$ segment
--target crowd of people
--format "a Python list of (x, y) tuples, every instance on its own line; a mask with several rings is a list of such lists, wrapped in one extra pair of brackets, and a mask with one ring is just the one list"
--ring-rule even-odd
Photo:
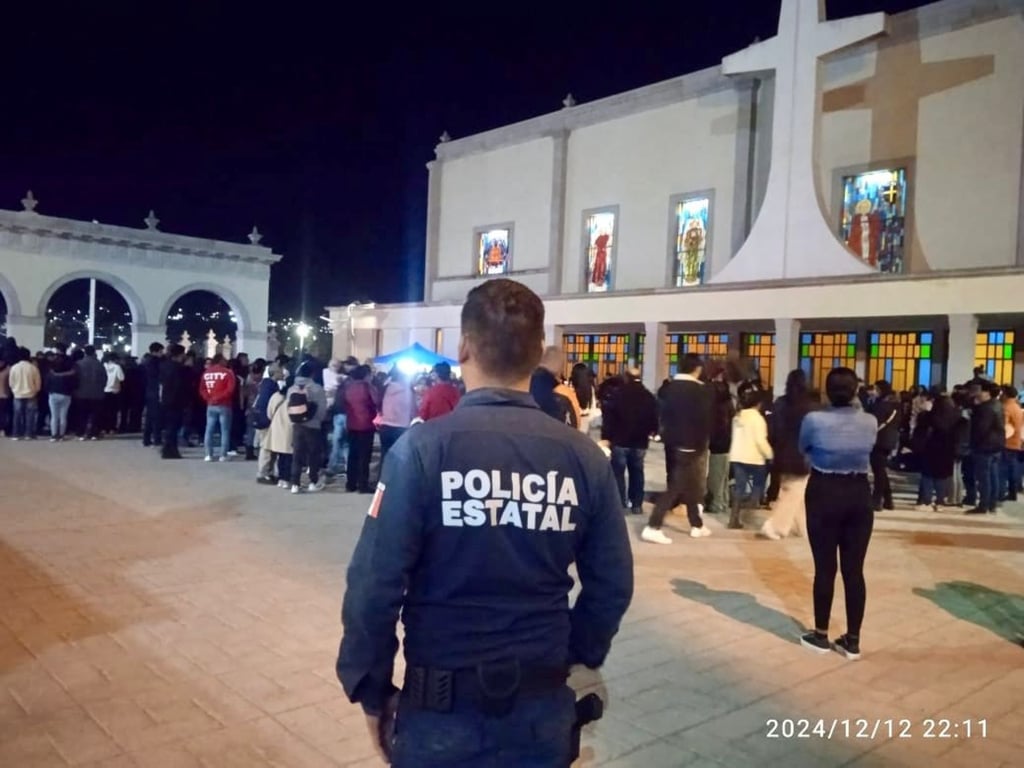
[(283, 355), (272, 361), (248, 358), (244, 352), (229, 360), (220, 355), (204, 358), (178, 344), (152, 344), (142, 360), (105, 351), (101, 359), (92, 345), (70, 351), (62, 345), (35, 355), (8, 338), (0, 351), (0, 433), (15, 441), (47, 436), (54, 443), (76, 435), (83, 441), (124, 434), (141, 434), (143, 445), (159, 447), (163, 459), (181, 459), (181, 447), (202, 447), (206, 462), (224, 462), (240, 456), (257, 463), (257, 482), (300, 492), (323, 490), (326, 484), (344, 475), (346, 491), (372, 493), (380, 463), (400, 436), (415, 423), (438, 418), (453, 410), (464, 391), (447, 363), (438, 364), (429, 374), (406, 375), (400, 368), (377, 372), (353, 358), (322, 363), (309, 353), (296, 360)]

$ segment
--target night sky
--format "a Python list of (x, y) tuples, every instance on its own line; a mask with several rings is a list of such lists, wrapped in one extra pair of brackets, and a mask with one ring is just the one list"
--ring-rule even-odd
[[(411, 12), (398, 5), (275, 3), (270, 11), (210, 0), (203, 2), (11, 2), (5, 8), (5, 33), (0, 55), (5, 84), (0, 99), (0, 207), (14, 210), (29, 187), (40, 198), (39, 213), (137, 227), (153, 207), (164, 231), (243, 242), (254, 223), (265, 235), (264, 243), (286, 257), (272, 272), (271, 309), (276, 314), (318, 315), (324, 305), (363, 300), (385, 302), (421, 300), (427, 188), (426, 164), (442, 130), (456, 138), (559, 109), (568, 91), (581, 103), (713, 65), (727, 54), (775, 34), (779, 4), (772, 0), (743, 4), (755, 10), (739, 12), (740, 3), (617, 4), (613, 14), (597, 4), (492, 4), (423, 3)], [(829, 0), (829, 18), (880, 10), (895, 12), (923, 4), (909, 0)]]

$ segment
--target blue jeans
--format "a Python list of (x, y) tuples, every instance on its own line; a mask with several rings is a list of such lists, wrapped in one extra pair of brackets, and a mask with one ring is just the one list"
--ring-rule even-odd
[(218, 423), (220, 428), (220, 456), (225, 458), (230, 448), (231, 440), (232, 406), (207, 406), (207, 412), (205, 438), (204, 443), (206, 456), (213, 456), (213, 436)]
[(71, 403), (71, 395), (51, 393), (48, 397), (50, 409), (50, 432), (52, 437), (57, 438), (62, 438), (66, 436), (68, 424), (68, 415)]
[(997, 463), (1000, 457), (1000, 453), (975, 453), (973, 457), (976, 483), (978, 490), (978, 508), (988, 512), (994, 511), (997, 499)]
[(36, 397), (30, 398), (15, 398), (13, 402), (13, 421), (12, 436), (20, 438), (36, 438), (37, 410)]
[[(644, 472), (644, 462), (646, 450), (635, 448), (612, 447), (611, 464), (618, 486), (623, 506), (635, 509), (641, 507), (643, 502), (645, 477)], [(626, 483), (626, 472), (628, 468), (628, 491)]]
[(919, 481), (918, 504), (923, 505), (940, 504), (940, 505), (953, 503), (950, 497), (950, 492), (952, 484), (951, 479), (947, 478), (939, 479), (922, 474)]
[(1010, 500), (1016, 500), (1021, 479), (1020, 451), (1012, 449), (1004, 449), (1000, 460), (997, 490), (997, 500), (1003, 498)]
[(743, 503), (752, 502), (755, 506), (759, 505), (764, 495), (767, 477), (767, 465), (757, 465), (735, 462), (730, 462), (735, 482), (734, 493)]
[(349, 449), (346, 430), (347, 418), (345, 413), (334, 414), (333, 421), (333, 429), (330, 440), (331, 447), (327, 471), (333, 475), (344, 471), (347, 466)]
[(410, 710), (400, 705), (392, 761), (393, 768), (563, 768), (569, 765), (571, 729), (575, 719), (575, 694), (567, 687), (546, 694), (521, 697), (512, 712), (501, 718), (487, 717), (472, 706), (459, 706), (451, 713), (441, 714), (420, 710)]

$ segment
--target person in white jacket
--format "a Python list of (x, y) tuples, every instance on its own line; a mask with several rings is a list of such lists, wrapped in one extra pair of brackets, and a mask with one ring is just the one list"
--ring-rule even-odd
[(741, 508), (756, 506), (764, 494), (767, 476), (768, 463), (773, 459), (773, 452), (768, 439), (767, 423), (761, 411), (765, 400), (765, 393), (757, 383), (740, 386), (738, 396), (741, 409), (733, 419), (730, 455), (730, 465), (735, 482), (734, 491), (732, 495), (730, 520), (727, 527), (740, 530), (743, 526), (740, 518)]

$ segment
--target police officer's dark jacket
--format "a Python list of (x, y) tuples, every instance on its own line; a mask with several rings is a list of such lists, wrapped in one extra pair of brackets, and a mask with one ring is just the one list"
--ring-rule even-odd
[[(378, 712), (391, 687), (399, 611), (405, 627), (405, 654), (408, 665), (455, 670), (515, 657), (526, 664), (600, 666), (633, 594), (632, 558), (616, 483), (607, 459), (591, 439), (544, 414), (527, 393), (482, 388), (466, 395), (452, 414), (412, 428), (390, 449), (379, 485), (350, 565), (342, 613), (344, 629), (337, 665), (338, 677), (351, 700), (361, 702), (366, 712)], [(568, 594), (574, 583), (567, 569), (575, 561), (583, 590), (570, 611)]]

